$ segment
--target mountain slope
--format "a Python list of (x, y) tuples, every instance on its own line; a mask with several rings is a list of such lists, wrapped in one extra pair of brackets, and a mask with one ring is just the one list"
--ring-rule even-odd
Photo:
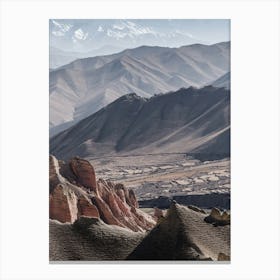
[(214, 137), (206, 143), (195, 149), (190, 155), (194, 155), (197, 158), (201, 160), (215, 160), (227, 157), (230, 157), (230, 128), (228, 127), (220, 133), (215, 137)]
[(102, 108), (124, 94), (134, 92), (143, 97), (150, 97), (156, 93), (174, 91), (182, 87), (195, 86), (199, 87), (208, 84), (229, 71), (229, 59), (230, 43), (226, 42), (208, 46), (198, 44), (177, 48), (155, 47), (149, 47), (145, 46), (126, 50), (120, 53), (112, 55), (81, 59), (75, 61), (69, 64), (50, 72), (50, 132), (51, 136), (68, 127)]
[(224, 88), (229, 89), (230, 87), (230, 72), (227, 73), (219, 78), (211, 84), (214, 86), (217, 87), (226, 87)]
[[(130, 94), (123, 96), (94, 114), (79, 122), (75, 125), (50, 139), (50, 152), (60, 158), (66, 159), (76, 155), (84, 157), (101, 156), (105, 154), (166, 153), (184, 153), (212, 151), (212, 145), (216, 145), (215, 139), (221, 137), (230, 127), (229, 110), (230, 93), (225, 89), (208, 86), (201, 89), (190, 88), (152, 97), (148, 99), (134, 94)], [(217, 153), (229, 149), (229, 142), (226, 137), (216, 149)]]
[(61, 67), (74, 61), (78, 59), (91, 57), (98, 56), (102, 56), (115, 53), (120, 52), (122, 49), (115, 46), (106, 45), (98, 49), (94, 49), (88, 52), (80, 52), (64, 51), (54, 47), (50, 46), (50, 48), (49, 53), (50, 57), (49, 61), (50, 69), (55, 69)]

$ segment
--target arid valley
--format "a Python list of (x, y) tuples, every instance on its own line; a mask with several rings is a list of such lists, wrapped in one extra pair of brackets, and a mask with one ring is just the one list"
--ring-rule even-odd
[(230, 163), (228, 159), (201, 162), (201, 161), (189, 158), (184, 154), (162, 154), (156, 155), (153, 154), (149, 155), (137, 155), (96, 158), (89, 158), (90, 162), (94, 165), (97, 173), (102, 174), (103, 178), (114, 182), (123, 183), (129, 188), (133, 189), (139, 201), (139, 205), (146, 206), (167, 208), (169, 203), (166, 198), (173, 199), (184, 204), (194, 204), (204, 208), (219, 207), (229, 209), (230, 183)]

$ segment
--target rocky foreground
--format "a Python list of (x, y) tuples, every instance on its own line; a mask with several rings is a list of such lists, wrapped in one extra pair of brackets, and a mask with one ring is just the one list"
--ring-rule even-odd
[(155, 225), (155, 221), (152, 217), (138, 209), (138, 204), (134, 192), (131, 190), (128, 191), (122, 184), (114, 184), (111, 182), (100, 179), (96, 180), (95, 172), (92, 166), (88, 161), (78, 158), (72, 158), (68, 164), (57, 160), (54, 156), (50, 156), (50, 194), (49, 198), (50, 202), (50, 219), (59, 221), (63, 223), (74, 223), (79, 217), (84, 216), (100, 219), (106, 223), (111, 225), (115, 225), (135, 231), (144, 231), (151, 228)]
[(57, 160), (54, 156), (50, 156), (50, 261), (60, 261), (79, 260), (90, 261), (113, 260), (230, 260), (230, 215), (226, 212), (222, 212), (214, 208), (209, 215), (202, 210), (194, 206), (184, 207), (173, 201), (166, 214), (157, 208), (152, 216), (140, 210), (133, 190), (129, 190), (121, 183), (116, 184), (101, 179), (97, 180), (92, 165), (86, 160), (79, 158), (73, 158), (67, 163)]

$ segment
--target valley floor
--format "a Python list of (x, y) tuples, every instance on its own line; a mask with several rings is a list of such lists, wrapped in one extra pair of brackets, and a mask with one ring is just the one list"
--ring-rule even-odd
[[(194, 203), (202, 197), (206, 197), (212, 201), (209, 205), (209, 201), (198, 203), (200, 207), (208, 207), (219, 206), (222, 208), (229, 208), (229, 203), (219, 203), (222, 205), (212, 205), (214, 195), (216, 200), (224, 200), (227, 195), (229, 198), (230, 188), (230, 160), (226, 159), (214, 161), (202, 162), (195, 159), (187, 158), (185, 154), (146, 154), (144, 155), (134, 155), (112, 156), (97, 158), (91, 158), (89, 159), (95, 168), (96, 172), (100, 177), (120, 183), (124, 183), (128, 188), (132, 188), (136, 194), (141, 206), (141, 201), (152, 201), (157, 199), (161, 196), (171, 198), (180, 198), (180, 203), (185, 203), (181, 198), (189, 196), (195, 197)], [(149, 207), (154, 205), (142, 203), (142, 205)], [(186, 204), (193, 202), (188, 200)]]

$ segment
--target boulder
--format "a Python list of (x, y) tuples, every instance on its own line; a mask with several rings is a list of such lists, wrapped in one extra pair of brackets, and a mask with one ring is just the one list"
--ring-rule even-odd
[(220, 226), (229, 225), (230, 223), (230, 213), (229, 215), (226, 211), (222, 212), (217, 208), (213, 208), (210, 213), (211, 214), (206, 217), (205, 217), (204, 221), (208, 223), (210, 223), (216, 226)]

